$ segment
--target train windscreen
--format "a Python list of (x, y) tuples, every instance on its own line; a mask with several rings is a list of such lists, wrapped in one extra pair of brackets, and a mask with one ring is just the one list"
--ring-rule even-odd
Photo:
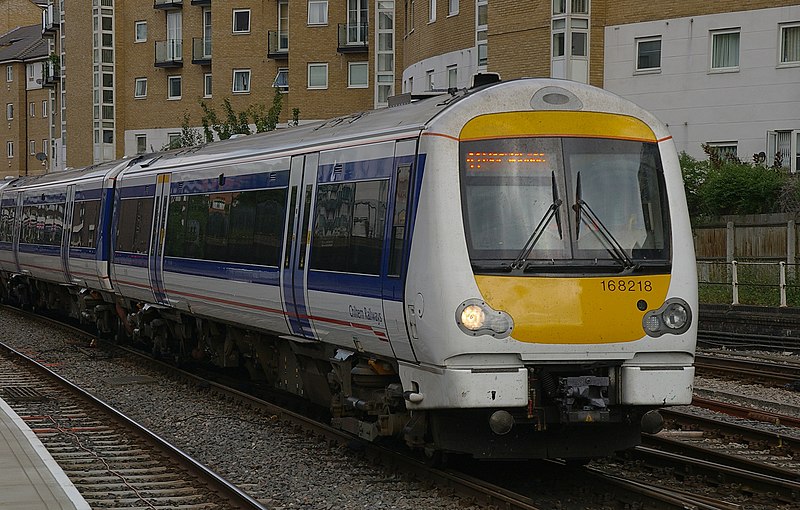
[(461, 143), (461, 186), (465, 228), (470, 256), (475, 269), (506, 271), (520, 269), (530, 273), (587, 271), (604, 272), (663, 268), (670, 263), (669, 222), (662, 167), (656, 143), (614, 139), (569, 137), (531, 137), (467, 141)]

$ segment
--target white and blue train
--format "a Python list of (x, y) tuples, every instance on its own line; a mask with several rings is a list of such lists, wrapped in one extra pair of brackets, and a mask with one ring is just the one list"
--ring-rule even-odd
[(254, 378), (328, 408), (334, 425), (371, 440), (393, 436), (429, 453), (458, 452), (482, 458), (581, 458), (604, 455), (638, 444), (641, 431), (655, 428), (654, 408), (691, 402), (696, 338), (697, 288), (692, 238), (676, 150), (665, 126), (635, 105), (597, 88), (567, 81), (524, 79), (458, 91), (382, 110), (175, 151), (145, 155), (79, 170), (3, 182), (0, 191), (0, 294), (5, 301), (39, 309), (54, 309), (96, 325), (101, 333), (148, 345), (157, 355), (203, 361), (223, 367), (240, 367)]

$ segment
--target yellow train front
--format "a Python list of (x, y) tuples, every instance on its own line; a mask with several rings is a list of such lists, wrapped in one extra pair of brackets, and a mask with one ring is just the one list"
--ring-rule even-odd
[(662, 406), (688, 404), (692, 399), (697, 306), (696, 269), (691, 232), (677, 155), (667, 128), (638, 106), (594, 87), (557, 80), (521, 80), (494, 85), (464, 98), (429, 121), (420, 137), (419, 152), (423, 169), (405, 295), (407, 328), (419, 363), (399, 362), (399, 373), (411, 418), (404, 430), (409, 444), (491, 458), (588, 457), (605, 455), (638, 444), (641, 430), (655, 431), (661, 418), (652, 411)]

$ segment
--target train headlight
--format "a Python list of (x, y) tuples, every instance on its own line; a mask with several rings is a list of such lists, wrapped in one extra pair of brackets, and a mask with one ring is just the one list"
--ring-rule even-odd
[(461, 313), (461, 324), (466, 328), (472, 331), (477, 331), (483, 328), (485, 321), (485, 313), (479, 305), (470, 305), (465, 307)]
[(460, 304), (456, 310), (455, 319), (460, 329), (471, 336), (486, 335), (490, 335), (496, 338), (503, 338), (508, 336), (513, 328), (513, 320), (510, 315), (502, 311), (496, 311), (483, 301), (478, 299), (469, 299)]
[(662, 314), (663, 321), (665, 326), (673, 330), (680, 329), (687, 323), (689, 314), (687, 308), (680, 303), (674, 302), (675, 303), (670, 303)]
[(683, 300), (679, 298), (670, 298), (657, 310), (650, 311), (645, 314), (643, 318), (643, 328), (648, 335), (652, 337), (657, 337), (667, 333), (674, 334), (681, 334), (688, 330), (691, 323), (691, 310), (688, 304)]

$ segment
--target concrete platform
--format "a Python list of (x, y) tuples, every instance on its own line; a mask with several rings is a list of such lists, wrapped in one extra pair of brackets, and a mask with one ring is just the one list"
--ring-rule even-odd
[(0, 398), (0, 510), (89, 510), (90, 507), (33, 432), (5, 401)]

